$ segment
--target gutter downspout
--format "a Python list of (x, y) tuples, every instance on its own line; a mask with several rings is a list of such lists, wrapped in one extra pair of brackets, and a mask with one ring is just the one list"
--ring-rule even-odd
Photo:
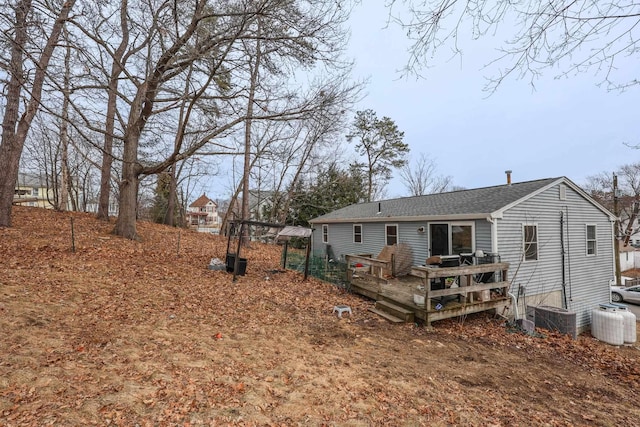
[(491, 225), (491, 250), (490, 252), (494, 253), (498, 253), (498, 246), (497, 223), (497, 218), (492, 215), (491, 215), (486, 218), (486, 219)]

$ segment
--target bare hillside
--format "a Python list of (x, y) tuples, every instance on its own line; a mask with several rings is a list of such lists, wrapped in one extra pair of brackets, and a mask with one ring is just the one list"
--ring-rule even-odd
[[(599, 342), (586, 334), (575, 341), (552, 333), (538, 339), (509, 331), (502, 320), (483, 315), (434, 324), (433, 331), (417, 325), (392, 325), (366, 310), (373, 303), (314, 279), (303, 281), (299, 273), (279, 271), (280, 247), (254, 244), (245, 253), (248, 260), (247, 275), (232, 283), (230, 274), (206, 269), (211, 258), (225, 259), (226, 239), (140, 222), (141, 243), (111, 236), (112, 225), (98, 222), (89, 215), (60, 213), (32, 208), (15, 207), (13, 228), (0, 230), (0, 426), (58, 425), (179, 426), (217, 425), (476, 426), (627, 426), (640, 425), (640, 410), (636, 402), (640, 383), (639, 347), (616, 348)], [(351, 305), (354, 315), (337, 318), (331, 311), (336, 304)], [(72, 249), (71, 217), (74, 225), (75, 253)]]

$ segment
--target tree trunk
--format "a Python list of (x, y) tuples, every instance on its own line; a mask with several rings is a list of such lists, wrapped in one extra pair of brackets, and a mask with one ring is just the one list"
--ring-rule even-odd
[(2, 126), (2, 136), (0, 144), (0, 169), (3, 173), (0, 177), (0, 226), (11, 226), (11, 210), (19, 168), (19, 164), (25, 141), (33, 119), (39, 107), (45, 75), (51, 58), (68, 15), (76, 0), (69, 0), (64, 3), (53, 26), (33, 74), (33, 82), (30, 93), (31, 96), (22, 115), (18, 121), (22, 87), (25, 85), (23, 63), (23, 49), (28, 40), (27, 23), (32, 6), (31, 0), (22, 0), (17, 2), (14, 8), (16, 21), (13, 42), (11, 46), (11, 56), (8, 82), (6, 86), (5, 111)]
[(138, 193), (139, 175), (142, 168), (137, 159), (138, 152), (139, 134), (135, 133), (125, 138), (124, 145), (122, 177), (119, 187), (119, 214), (113, 232), (115, 234), (130, 239), (135, 240), (139, 239), (136, 228), (137, 212), (138, 205), (137, 200)]
[[(243, 179), (242, 220), (246, 221), (250, 219), (250, 208), (249, 204), (250, 198), (250, 180), (249, 180), (251, 168), (251, 130), (256, 90), (260, 65), (261, 51), (260, 39), (261, 31), (261, 23), (259, 18), (257, 31), (255, 61), (251, 70), (251, 77), (248, 98), (248, 102), (245, 125), (245, 147), (244, 158)], [(244, 234), (241, 237), (244, 244), (248, 244), (249, 240), (249, 227), (240, 227)]]
[[(59, 202), (57, 208), (62, 211), (68, 210), (69, 206), (70, 189), (72, 185), (70, 177), (68, 159), (69, 134), (68, 129), (69, 107), (70, 81), (70, 60), (71, 50), (68, 41), (64, 60), (65, 70), (63, 80), (63, 102), (62, 106), (60, 130), (61, 155), (60, 159), (61, 165), (61, 172), (60, 193)], [(65, 30), (65, 40), (67, 35)]]
[(18, 174), (19, 162), (24, 142), (15, 133), (16, 125), (18, 121), (21, 91), (23, 80), (23, 53), (22, 48), (27, 40), (26, 20), (31, 8), (31, 0), (17, 2), (15, 10), (16, 20), (14, 43), (11, 50), (10, 77), (7, 88), (2, 137), (0, 144), (0, 168), (3, 172), (4, 177), (0, 181), (0, 226), (11, 227), (11, 210)]
[(128, 45), (129, 36), (127, 16), (127, 12), (128, 0), (122, 0), (120, 10), (121, 14), (120, 18), (122, 33), (122, 39), (119, 46), (114, 53), (114, 57), (109, 80), (104, 142), (101, 170), (100, 186), (98, 206), (97, 218), (105, 221), (109, 221), (109, 211), (111, 187), (111, 172), (113, 160), (112, 154), (115, 125), (115, 116), (117, 108), (117, 97), (118, 81), (124, 65), (122, 60), (126, 49)]
[(176, 166), (175, 164), (170, 168), (169, 177), (169, 190), (167, 202), (167, 208), (164, 220), (164, 224), (172, 226), (176, 226), (176, 222), (175, 213), (177, 199), (176, 170)]

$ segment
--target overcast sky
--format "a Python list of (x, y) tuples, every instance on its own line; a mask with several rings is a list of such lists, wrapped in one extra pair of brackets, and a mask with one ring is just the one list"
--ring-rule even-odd
[[(538, 81), (534, 92), (528, 80), (508, 79), (491, 97), (483, 91), (486, 77), (496, 73), (481, 68), (496, 56), (493, 49), (500, 45), (498, 40), (463, 41), (464, 55), (451, 61), (437, 60), (430, 69), (424, 70), (424, 79), (402, 77), (398, 71), (406, 64), (408, 43), (403, 31), (396, 27), (385, 28), (387, 11), (377, 0), (354, 8), (351, 20), (350, 54), (356, 62), (354, 78), (369, 78), (366, 96), (357, 106), (358, 110), (373, 109), (379, 117), (389, 116), (405, 134), (405, 142), (410, 145), (412, 158), (424, 152), (437, 161), (439, 174), (452, 176), (454, 185), (473, 188), (505, 183), (505, 169), (513, 170), (513, 182), (552, 177), (566, 176), (581, 186), (585, 181), (585, 177), (605, 171), (612, 171), (625, 164), (640, 161), (640, 150), (628, 148), (625, 144), (640, 144), (640, 87), (634, 87), (626, 92), (611, 92), (595, 85), (603, 79), (591, 72), (558, 79), (552, 69)], [(395, 177), (388, 189), (387, 198), (409, 194), (399, 179)], [(628, 75), (637, 78), (638, 65), (632, 57), (628, 62)]]

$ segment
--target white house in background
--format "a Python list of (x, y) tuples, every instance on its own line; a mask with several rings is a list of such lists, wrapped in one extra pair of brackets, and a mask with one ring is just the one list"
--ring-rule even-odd
[(19, 173), (17, 182), (15, 186), (13, 204), (51, 209), (55, 208), (51, 202), (54, 200), (54, 190), (42, 176), (29, 173)]
[(625, 246), (619, 241), (620, 267), (622, 272), (628, 270), (640, 268), (640, 250), (632, 246)]
[(519, 313), (524, 313), (524, 301), (529, 306), (545, 305), (575, 311), (578, 331), (584, 331), (590, 324), (591, 311), (600, 304), (610, 302), (609, 281), (614, 275), (613, 235), (615, 216), (565, 176), (517, 183), (489, 187), (351, 205), (311, 220), (313, 230), (312, 249), (315, 256), (327, 256), (339, 261), (349, 254), (379, 254), (385, 246), (402, 243), (410, 246), (414, 265), (424, 265), (427, 258), (436, 255), (456, 255), (481, 251), (509, 264), (510, 293), (517, 297)]
[(215, 233), (219, 232), (220, 223), (221, 221), (217, 209), (218, 206), (216, 202), (207, 197), (206, 194), (204, 194), (190, 204), (186, 213), (186, 219), (189, 227), (205, 232), (211, 232)]

